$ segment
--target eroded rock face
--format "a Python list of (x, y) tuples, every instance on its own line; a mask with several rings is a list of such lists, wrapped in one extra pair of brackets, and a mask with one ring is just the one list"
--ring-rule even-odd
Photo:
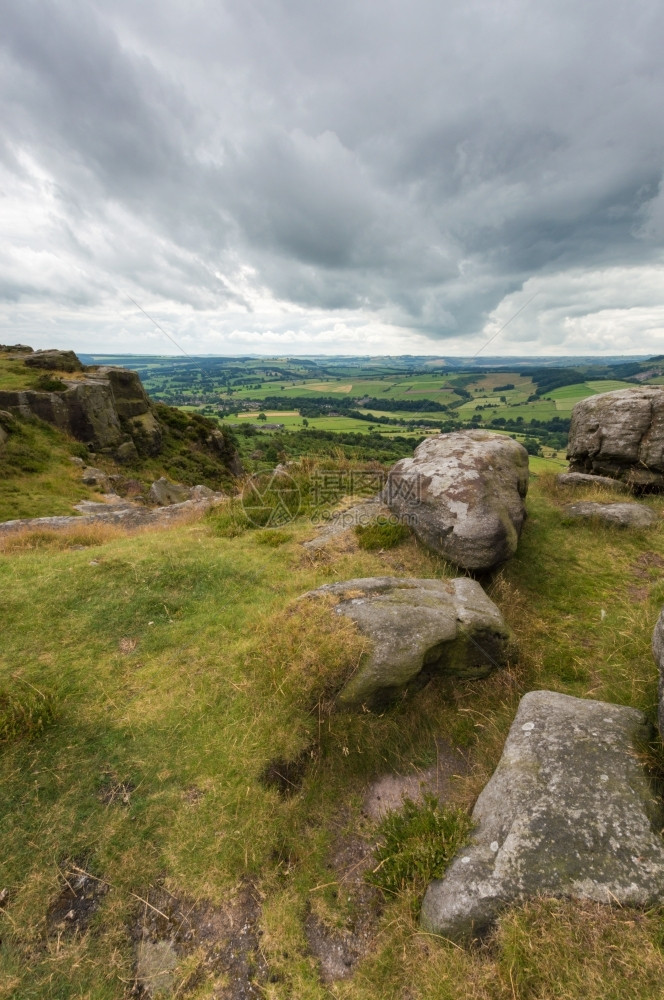
[(483, 430), (471, 430), (443, 434), (425, 440), (415, 451), (413, 459), (403, 459), (391, 469), (383, 496), (390, 509), (406, 523), (425, 544), (459, 566), (471, 571), (487, 571), (514, 555), (525, 516), (524, 500), (528, 484), (528, 454), (523, 446), (507, 436)]
[(634, 387), (592, 396), (577, 403), (572, 412), (567, 456), (570, 463), (570, 470), (602, 475), (621, 480), (636, 487), (661, 489), (664, 485), (664, 387)]
[(348, 705), (370, 704), (393, 696), (424, 671), (466, 678), (482, 678), (506, 662), (509, 634), (499, 610), (476, 581), (466, 578), (447, 580), (407, 579), (383, 577), (357, 579), (323, 586), (305, 596), (309, 598), (330, 597), (340, 599), (333, 609), (335, 613), (349, 617), (372, 642), (372, 651), (339, 695), (340, 703)]
[(657, 522), (657, 515), (652, 509), (642, 504), (629, 502), (601, 503), (588, 501), (565, 505), (562, 509), (566, 517), (587, 520), (597, 520), (607, 524), (623, 527), (646, 528), (652, 527)]
[(664, 609), (663, 609), (656, 624), (652, 640), (652, 650), (654, 658), (659, 670), (659, 684), (658, 688), (659, 694), (658, 720), (660, 732), (660, 735), (664, 737)]
[(539, 895), (650, 907), (664, 901), (664, 842), (658, 832), (662, 826), (662, 809), (634, 752), (652, 733), (643, 713), (631, 708), (544, 691), (535, 691), (523, 697), (496, 771), (478, 799), (472, 817), (476, 825), (470, 844), (457, 855), (444, 878), (429, 885), (422, 907), (421, 923), (427, 930), (455, 940), (469, 939), (487, 931), (505, 906)]

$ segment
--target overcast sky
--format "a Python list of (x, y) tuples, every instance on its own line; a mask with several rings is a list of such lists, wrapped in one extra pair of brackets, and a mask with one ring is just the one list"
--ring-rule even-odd
[(521, 309), (485, 351), (490, 354), (664, 353), (664, 6), (660, 0), (443, 0), (89, 0), (0, 0), (0, 220), (0, 342), (104, 352), (177, 353), (177, 349), (132, 303), (137, 302), (189, 353), (473, 354)]

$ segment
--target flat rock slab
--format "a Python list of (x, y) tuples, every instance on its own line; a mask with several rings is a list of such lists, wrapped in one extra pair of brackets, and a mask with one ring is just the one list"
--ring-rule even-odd
[(26, 531), (58, 531), (89, 527), (98, 524), (108, 524), (117, 526), (129, 532), (152, 526), (170, 524), (197, 512), (201, 513), (225, 497), (223, 495), (215, 494), (215, 499), (193, 500), (160, 508), (149, 508), (130, 505), (103, 505), (106, 509), (78, 516), (70, 515), (12, 520), (0, 523), (0, 537)]
[(390, 471), (384, 493), (384, 500), (393, 512), (429, 547), (460, 567), (472, 571), (486, 571), (500, 564), (514, 555), (525, 516), (524, 500), (528, 484), (528, 454), (523, 446), (508, 436), (483, 430), (472, 430), (443, 434), (427, 439), (416, 448), (413, 458), (402, 459)]
[(619, 480), (604, 476), (578, 472), (568, 472), (557, 475), (557, 481), (560, 485), (571, 486), (589, 486), (600, 487), (613, 490), (619, 492), (625, 492), (628, 488), (626, 484)]
[(340, 703), (348, 705), (370, 704), (393, 696), (425, 671), (463, 678), (482, 678), (506, 662), (509, 639), (509, 632), (497, 607), (486, 595), (479, 583), (469, 578), (440, 580), (382, 577), (356, 579), (323, 586), (305, 596), (309, 598), (331, 597), (340, 599), (333, 609), (336, 614), (348, 616), (372, 642), (372, 650), (339, 695)]
[(594, 519), (609, 524), (624, 527), (647, 528), (651, 527), (657, 522), (657, 515), (652, 509), (644, 505), (630, 502), (602, 503), (588, 501), (565, 505), (562, 510), (567, 517), (581, 519)]
[(430, 884), (422, 904), (421, 923), (425, 929), (453, 940), (471, 939), (487, 931), (505, 906), (540, 895), (649, 907), (664, 901), (664, 842), (658, 832), (662, 826), (662, 809), (635, 754), (636, 747), (653, 736), (644, 714), (632, 708), (535, 690), (522, 699), (496, 771), (478, 799), (471, 818), (476, 825), (471, 844), (457, 855), (443, 879)]
[(618, 390), (589, 397), (578, 402), (572, 412), (567, 454), (571, 471), (594, 473), (620, 479), (636, 487), (662, 488), (664, 484), (664, 386), (644, 386)]

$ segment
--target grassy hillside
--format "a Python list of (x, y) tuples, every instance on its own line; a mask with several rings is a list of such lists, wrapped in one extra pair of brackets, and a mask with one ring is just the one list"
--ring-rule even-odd
[[(339, 714), (332, 711), (332, 694), (357, 664), (364, 644), (348, 623), (296, 600), (303, 592), (328, 580), (382, 574), (442, 577), (452, 570), (410, 538), (384, 551), (367, 551), (349, 543), (314, 557), (299, 544), (313, 531), (304, 519), (276, 530), (250, 531), (232, 505), (186, 526), (125, 538), (113, 532), (17, 538), (0, 552), (0, 748), (2, 850), (0, 854), (0, 997), (111, 999), (133, 995), (137, 956), (163, 957), (167, 973), (154, 972), (153, 993), (199, 998), (215, 996), (355, 1000), (655, 1000), (664, 983), (664, 914), (539, 900), (506, 913), (493, 937), (481, 948), (466, 951), (418, 930), (417, 915), (431, 853), (430, 813), (392, 839), (400, 874), (389, 893), (366, 885), (360, 873), (377, 868), (371, 853), (382, 832), (363, 812), (367, 784), (385, 772), (410, 773), (435, 765), (442, 741), (459, 762), (449, 802), (466, 814), (495, 766), (519, 698), (525, 691), (540, 687), (637, 706), (655, 718), (657, 677), (649, 649), (651, 631), (664, 599), (664, 539), (660, 528), (637, 534), (564, 522), (559, 507), (568, 496), (536, 459), (520, 551), (488, 587), (514, 630), (519, 655), (508, 669), (475, 684), (434, 681), (382, 713)], [(312, 932), (329, 943), (355, 936), (360, 957), (346, 978), (323, 984), (312, 949)], [(174, 961), (162, 941), (177, 928), (179, 945)], [(644, 501), (663, 514), (664, 498), (650, 497)]]

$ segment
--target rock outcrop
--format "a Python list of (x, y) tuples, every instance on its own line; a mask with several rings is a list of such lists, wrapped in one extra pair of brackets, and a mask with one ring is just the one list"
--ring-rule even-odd
[(622, 389), (589, 397), (577, 403), (572, 413), (567, 456), (570, 463), (570, 470), (602, 475), (621, 480), (636, 488), (662, 488), (664, 484), (664, 386)]
[(424, 543), (457, 565), (470, 571), (486, 571), (500, 564), (514, 555), (525, 516), (524, 500), (528, 484), (528, 454), (523, 446), (510, 437), (482, 429), (449, 433), (426, 439), (415, 451), (413, 458), (402, 459), (390, 471), (383, 498), (392, 511), (409, 526)]
[(307, 598), (331, 597), (340, 599), (333, 609), (334, 613), (350, 618), (371, 641), (372, 649), (339, 695), (339, 701), (346, 705), (370, 704), (393, 696), (424, 672), (425, 676), (436, 673), (463, 678), (477, 678), (485, 676), (506, 662), (509, 634), (499, 610), (476, 581), (469, 578), (443, 580), (382, 577), (357, 579), (323, 586), (307, 594)]
[(634, 750), (652, 735), (644, 714), (631, 708), (539, 690), (523, 696), (496, 771), (478, 799), (472, 817), (476, 825), (470, 844), (457, 855), (444, 877), (429, 885), (422, 907), (421, 922), (426, 930), (454, 940), (473, 938), (488, 930), (502, 909), (512, 903), (543, 895), (649, 907), (664, 902), (664, 842), (659, 834), (662, 824), (662, 804), (651, 788)]
[[(17, 361), (17, 370), (24, 369), (27, 384), (34, 387), (21, 390), (0, 390), (0, 408), (23, 418), (36, 417), (57, 427), (93, 449), (113, 456), (117, 462), (131, 465), (143, 458), (157, 455), (162, 451), (166, 434), (182, 434), (182, 420), (186, 428), (188, 419), (176, 411), (169, 411), (179, 417), (172, 420), (166, 407), (159, 409), (163, 425), (136, 372), (116, 367), (84, 367), (73, 352), (55, 351), (21, 352), (18, 346), (3, 353), (6, 359)], [(244, 470), (231, 437), (208, 421), (202, 429), (199, 424), (191, 440), (192, 446), (219, 460), (230, 475), (242, 475)], [(47, 370), (36, 379), (30, 368), (41, 368)]]
[(82, 372), (85, 368), (73, 350), (67, 351), (55, 350), (42, 350), (34, 352), (30, 349), (27, 353), (24, 362), (27, 366), (32, 367), (63, 372)]
[(588, 501), (565, 505), (563, 511), (566, 517), (570, 518), (588, 520), (595, 520), (608, 524), (623, 527), (646, 528), (652, 527), (657, 522), (657, 515), (652, 509), (642, 504), (630, 502), (623, 502), (602, 503)]
[(130, 439), (137, 439), (144, 454), (158, 454), (161, 444), (161, 428), (137, 374), (123, 369), (106, 368), (84, 374), (83, 378), (71, 379), (63, 376), (64, 391), (0, 390), (0, 407), (20, 416), (27, 417), (33, 416), (52, 424), (99, 451), (113, 451)]
[(658, 700), (658, 720), (660, 735), (664, 740), (664, 610), (663, 608), (655, 627), (652, 639), (652, 652), (659, 671)]

